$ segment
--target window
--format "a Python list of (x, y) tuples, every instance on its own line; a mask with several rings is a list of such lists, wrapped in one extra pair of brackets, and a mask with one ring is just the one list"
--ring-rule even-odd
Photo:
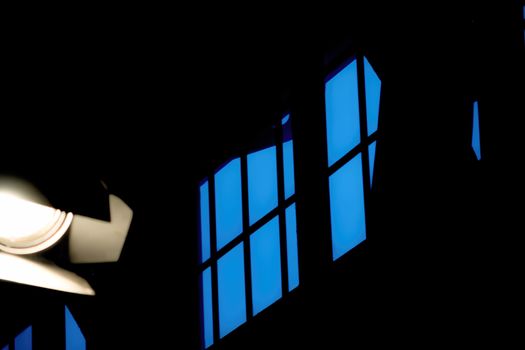
[(31, 350), (32, 348), (32, 327), (30, 326), (26, 328), (26, 329), (16, 336), (14, 345), (14, 349), (17, 350)]
[(286, 115), (265, 140), (257, 144), (253, 151), (228, 161), (200, 184), (200, 268), (201, 323), (203, 347), (207, 348), (274, 303), (299, 285), (299, 275), (296, 222), (293, 143), (290, 116)]
[(481, 158), (480, 132), (479, 121), (478, 103), (476, 100), (473, 104), (473, 117), (472, 138), (472, 148), (475, 154), (477, 159), (480, 160)]
[(325, 103), (330, 209), (333, 260), (337, 259), (366, 239), (365, 209), (365, 193), (372, 185), (377, 136), (381, 82), (376, 73), (366, 58), (357, 57), (353, 59), (329, 77), (325, 83)]
[(67, 306), (65, 306), (65, 326), (66, 346), (66, 350), (86, 350), (86, 342), (84, 336), (81, 331), (76, 321)]

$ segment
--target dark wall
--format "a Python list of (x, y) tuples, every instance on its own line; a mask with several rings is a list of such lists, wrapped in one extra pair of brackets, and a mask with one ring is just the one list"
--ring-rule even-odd
[[(297, 290), (218, 343), (220, 349), (282, 346), (305, 347), (319, 341), (327, 347), (350, 347), (357, 343), (447, 344), (457, 336), (460, 342), (510, 341), (517, 335), (508, 315), (517, 314), (520, 256), (518, 202), (522, 176), (517, 167), (522, 156), (518, 123), (523, 116), (524, 49), (520, 3), (511, 1), (497, 4), (423, 5), (407, 8), (376, 3), (353, 4), (350, 11), (325, 6), (289, 16), (282, 8), (249, 15), (201, 16), (199, 12), (176, 12), (194, 19), (187, 24), (165, 15), (143, 14), (53, 33), (27, 32), (28, 45), (10, 57), (1, 116), (5, 159), (0, 171), (21, 174), (41, 183), (62, 207), (104, 218), (105, 196), (98, 183), (101, 178), (134, 209), (134, 221), (119, 263), (70, 266), (60, 245), (47, 254), (87, 279), (98, 293), (93, 299), (0, 282), (0, 297), (7, 302), (0, 321), (0, 345), (31, 323), (36, 337), (46, 329), (53, 334), (49, 341), (56, 345), (62, 336), (62, 304), (68, 304), (85, 334), (90, 349), (183, 347), (199, 348), (197, 261), (197, 182), (230, 157), (239, 153), (255, 134), (273, 124), (287, 108), (294, 118), (301, 284)], [(374, 186), (368, 202), (367, 241), (336, 262), (331, 264), (323, 145), (323, 80), (333, 62), (356, 53), (366, 55), (382, 79), (381, 113)], [(472, 101), (479, 100), (482, 160), (477, 162), (470, 147)]]

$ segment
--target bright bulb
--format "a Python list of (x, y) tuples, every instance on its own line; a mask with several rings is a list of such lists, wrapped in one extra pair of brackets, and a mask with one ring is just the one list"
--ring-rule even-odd
[(0, 242), (8, 246), (23, 246), (38, 240), (57, 219), (61, 212), (49, 207), (18, 198), (10, 194), (0, 193)]
[(17, 254), (27, 254), (36, 252), (48, 248), (59, 240), (66, 231), (70, 224), (72, 219), (72, 214), (68, 214), (56, 209), (20, 198), (15, 195), (1, 190), (0, 195), (0, 249)]

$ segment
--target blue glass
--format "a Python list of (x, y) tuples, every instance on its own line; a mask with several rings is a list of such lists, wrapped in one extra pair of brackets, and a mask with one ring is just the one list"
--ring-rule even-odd
[(286, 208), (285, 216), (286, 214), (286, 233), (288, 273), (289, 292), (295, 288), (299, 285), (299, 270), (298, 251), (297, 240), (296, 217), (296, 212), (295, 203)]
[(290, 114), (288, 114), (281, 120), (282, 126), (282, 140), (283, 142), (290, 141), (292, 138), (292, 130), (291, 123)]
[(361, 242), (366, 238), (364, 199), (361, 154), (359, 154), (329, 177), (330, 206), (332, 237), (333, 259), (335, 260), (340, 257)]
[(30, 326), (26, 328), (26, 329), (16, 336), (14, 345), (14, 349), (17, 350), (32, 350), (32, 326)]
[(76, 321), (67, 306), (65, 306), (65, 323), (66, 345), (66, 350), (86, 350), (86, 343), (85, 338), (80, 329)]
[(253, 310), (254, 315), (260, 312), (280, 298), (282, 294), (280, 249), (279, 228), (278, 215), (250, 236), (251, 261)]
[(378, 121), (380, 101), (381, 81), (368, 61), (365, 56), (364, 61), (365, 85), (366, 106), (368, 135), (370, 135), (377, 130), (378, 126)]
[(330, 166), (353, 148), (360, 142), (359, 121), (359, 108), (357, 78), (356, 61), (354, 60), (328, 81), (325, 85), (326, 118), (327, 136), (328, 160)]
[(209, 204), (209, 196), (208, 181), (205, 181), (200, 187), (200, 214), (201, 242), (201, 262), (206, 261), (210, 256), (210, 227)]
[(250, 224), (253, 224), (277, 206), (278, 201), (277, 186), (277, 174), (276, 147), (274, 146), (249, 154), (247, 157), (248, 179), (248, 188), (249, 218)]
[(220, 337), (222, 338), (246, 321), (246, 305), (245, 288), (244, 265), (244, 257), (243, 244), (242, 242), (218, 260), (218, 277), (219, 323)]
[(479, 123), (478, 103), (479, 102), (475, 101), (473, 107), (473, 121), (472, 142), (472, 147), (475, 153), (478, 160), (482, 159), (481, 158), (480, 136)]
[(202, 297), (203, 325), (204, 343), (204, 347), (207, 348), (213, 344), (213, 318), (212, 295), (211, 268), (209, 266), (202, 274)]
[(217, 245), (217, 251), (237, 236), (242, 232), (242, 207), (241, 182), (240, 159), (236, 158), (228, 163), (215, 174), (215, 190), (216, 212), (216, 223)]
[(293, 145), (293, 141), (283, 142), (283, 153), (284, 175), (284, 185), (285, 199), (289, 198), (290, 196), (294, 194), (295, 190), (295, 183), (294, 166)]
[(369, 145), (369, 160), (370, 180), (370, 185), (372, 188), (373, 181), (374, 165), (375, 161), (376, 141), (375, 141)]

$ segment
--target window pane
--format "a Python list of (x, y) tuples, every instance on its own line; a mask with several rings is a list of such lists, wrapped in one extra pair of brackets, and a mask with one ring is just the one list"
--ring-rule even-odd
[(81, 331), (76, 321), (67, 306), (65, 306), (65, 322), (66, 344), (66, 350), (86, 350), (86, 344), (84, 336)]
[(240, 159), (238, 158), (231, 161), (215, 174), (215, 190), (216, 212), (217, 250), (221, 248), (242, 232), (242, 207), (241, 184)]
[(333, 259), (335, 260), (341, 256), (361, 242), (366, 238), (365, 226), (364, 194), (363, 190), (362, 169), (361, 154), (359, 154), (331, 176), (329, 180), (331, 221), (332, 235)]
[(365, 87), (367, 122), (368, 134), (369, 136), (376, 131), (378, 126), (378, 122), (380, 99), (381, 81), (368, 61), (365, 56), (364, 61)]
[(204, 345), (205, 349), (213, 344), (213, 318), (212, 295), (211, 268), (209, 266), (202, 274), (202, 299), (203, 323)]
[(254, 315), (258, 313), (282, 297), (280, 249), (279, 230), (278, 217), (277, 216), (250, 236), (252, 286), (253, 302), (253, 311)]
[(210, 239), (209, 204), (209, 197), (208, 180), (200, 186), (200, 206), (201, 214), (200, 218), (201, 236), (201, 262), (206, 261), (210, 256)]
[(359, 129), (359, 110), (356, 62), (355, 60), (329, 80), (325, 85), (326, 120), (327, 134), (328, 160), (329, 165), (333, 164), (345, 154), (353, 148), (360, 142)]
[(369, 145), (369, 160), (370, 180), (370, 185), (372, 188), (373, 181), (374, 165), (375, 161), (376, 141), (375, 141)]
[(473, 122), (472, 143), (472, 147), (475, 153), (478, 160), (481, 160), (480, 137), (479, 122), (478, 103), (479, 102), (475, 101), (473, 107)]
[(295, 188), (294, 170), (293, 147), (293, 141), (290, 141), (283, 143), (283, 152), (284, 174), (284, 183), (285, 199), (289, 198), (290, 196), (294, 194)]
[(16, 336), (14, 345), (15, 350), (32, 350), (32, 326), (30, 326), (27, 328), (18, 335)]
[(276, 152), (276, 147), (274, 146), (248, 155), (247, 159), (248, 173), (248, 190), (249, 214), (250, 224), (253, 224), (277, 206), (277, 175)]
[(295, 204), (291, 204), (286, 210), (286, 228), (287, 250), (288, 273), (288, 277), (289, 291), (290, 291), (297, 287), (299, 283), (299, 277), (298, 254), (297, 240), (296, 219), (296, 211)]
[(225, 255), (218, 260), (218, 272), (219, 322), (220, 336), (221, 338), (226, 335), (246, 321), (246, 306), (245, 289), (244, 266), (244, 260), (243, 243), (240, 243)]

